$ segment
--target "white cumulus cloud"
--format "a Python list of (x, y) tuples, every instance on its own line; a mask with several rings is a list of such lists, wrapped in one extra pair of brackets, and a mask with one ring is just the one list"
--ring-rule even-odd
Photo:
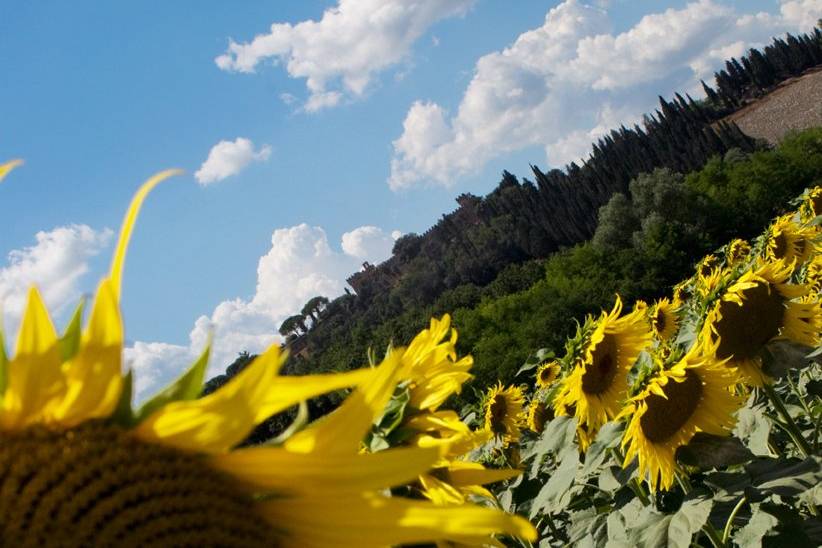
[(210, 316), (204, 315), (197, 318), (189, 334), (189, 346), (152, 342), (136, 342), (126, 352), (138, 379), (145, 377), (146, 381), (138, 381), (137, 398), (141, 399), (180, 374), (196, 357), (206, 344), (209, 333), (215, 333), (209, 375), (222, 373), (240, 351), (259, 352), (280, 339), (278, 329), (285, 318), (300, 311), (305, 302), (318, 294), (332, 299), (344, 292), (346, 277), (358, 270), (363, 262), (379, 263), (389, 257), (396, 232), (389, 234), (376, 226), (365, 226), (353, 229), (342, 236), (339, 251), (332, 248), (325, 231), (320, 227), (302, 224), (276, 230), (272, 233), (270, 250), (258, 260), (257, 282), (253, 297), (227, 299), (216, 306)]
[(768, 42), (773, 35), (809, 30), (822, 10), (822, 0), (781, 1), (779, 13), (741, 13), (715, 0), (698, 0), (680, 8), (647, 15), (623, 33), (614, 34), (607, 10), (574, 0), (567, 0), (547, 12), (543, 26), (522, 33), (508, 48), (485, 55), (477, 61), (473, 75), (454, 113), (431, 101), (416, 101), (409, 107), (400, 137), (394, 141), (389, 186), (395, 190), (426, 184), (449, 185), (462, 176), (478, 172), (490, 159), (534, 145), (545, 147), (548, 165), (556, 167), (587, 156), (592, 141), (614, 127), (638, 120), (642, 113), (654, 108), (658, 95), (669, 95), (676, 91), (697, 92), (699, 79), (709, 79), (728, 55), (739, 55), (750, 47)]
[(28, 290), (34, 283), (41, 292), (46, 304), (53, 315), (58, 316), (69, 307), (77, 303), (82, 294), (90, 288), (82, 287), (83, 277), (89, 270), (89, 260), (96, 255), (109, 244), (113, 234), (110, 229), (95, 230), (84, 224), (73, 224), (48, 231), (40, 231), (35, 236), (35, 243), (28, 247), (10, 251), (7, 257), (7, 264), (0, 269), (0, 304), (6, 320), (7, 333), (15, 332), (23, 311)]
[(245, 43), (230, 42), (226, 52), (214, 60), (221, 70), (241, 72), (254, 72), (258, 65), (267, 61), (282, 63), (291, 78), (305, 78), (309, 96), (304, 110), (313, 111), (338, 105), (345, 95), (355, 97), (363, 94), (376, 73), (383, 71), (407, 58), (414, 43), (434, 24), (443, 19), (465, 14), (476, 0), (340, 0), (336, 6), (325, 11), (319, 21), (309, 20), (292, 25), (288, 23), (274, 23), (266, 34), (257, 35), (252, 41)]
[(361, 259), (367, 259), (375, 257), (386, 258), (390, 256), (395, 240), (402, 234), (397, 231), (388, 234), (378, 227), (367, 225), (355, 229), (342, 235), (341, 244), (344, 254)]
[(226, 178), (237, 174), (253, 162), (267, 160), (271, 152), (270, 146), (264, 145), (255, 151), (253, 141), (246, 138), (239, 137), (233, 141), (222, 140), (211, 148), (207, 158), (195, 173), (195, 177), (202, 186), (221, 181)]

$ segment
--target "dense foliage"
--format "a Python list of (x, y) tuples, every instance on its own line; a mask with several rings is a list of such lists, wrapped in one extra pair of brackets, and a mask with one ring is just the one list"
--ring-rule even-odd
[[(716, 546), (819, 546), (822, 541), (822, 521), (819, 517), (822, 464), (820, 428), (822, 417), (822, 348), (818, 347), (822, 325), (819, 234), (822, 188), (805, 193), (799, 209), (778, 218), (749, 245), (736, 240), (701, 261), (692, 276), (651, 307), (636, 303), (632, 312), (621, 315), (618, 304), (611, 316), (589, 317), (566, 343), (564, 357), (554, 361), (544, 348), (530, 357), (518, 373), (519, 385), (502, 391), (508, 399), (516, 388), (517, 402), (509, 416), (492, 410), (501, 390), (494, 388), (465, 419), (479, 427), (506, 423), (517, 432), (484, 449), (485, 461), (523, 466), (523, 476), (493, 490), (504, 509), (528, 514), (541, 531), (540, 546)], [(601, 391), (595, 383), (622, 380), (621, 390)], [(780, 302), (776, 308), (763, 307), (764, 300)], [(609, 377), (599, 376), (611, 367), (619, 372)], [(601, 416), (589, 412), (591, 408), (603, 410)]]
[(665, 169), (642, 175), (631, 182), (629, 196), (618, 194), (600, 211), (600, 223), (592, 241), (561, 252), (545, 261), (545, 277), (528, 289), (496, 299), (485, 299), (479, 306), (454, 310), (454, 321), (461, 331), (461, 348), (471, 351), (476, 359), (477, 386), (484, 387), (497, 378), (508, 381), (533, 347), (547, 347), (558, 353), (574, 325), (567, 322), (568, 318), (580, 318), (605, 306), (616, 292), (628, 300), (658, 298), (677, 282), (682, 272), (690, 269), (699, 257), (721, 245), (735, 235), (748, 238), (762, 229), (771, 217), (787, 208), (790, 196), (822, 180), (822, 129), (813, 129), (788, 139), (778, 149), (742, 155), (736, 151), (711, 160), (703, 169), (684, 177)]

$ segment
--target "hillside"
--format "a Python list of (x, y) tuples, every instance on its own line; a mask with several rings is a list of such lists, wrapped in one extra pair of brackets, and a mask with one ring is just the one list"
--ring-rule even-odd
[[(736, 168), (720, 159), (747, 156), (764, 145), (727, 121), (733, 113), (761, 109), (770, 92), (791, 88), (780, 84), (822, 64), (822, 32), (817, 28), (813, 34), (779, 39), (761, 52), (754, 50), (740, 60), (732, 59), (715, 76), (716, 90), (705, 84), (707, 99), (699, 101), (676, 94), (672, 100), (660, 99), (660, 108), (645, 117), (643, 126), (617, 128), (593, 146), (592, 155), (581, 165), (571, 164), (564, 170), (543, 171), (532, 165), (534, 181), (505, 172), (497, 188), (484, 197), (465, 194), (457, 198), (459, 206), (422, 235), (408, 234), (396, 242), (392, 258), (379, 265), (369, 265), (348, 279), (354, 291), (331, 301), (323, 310), (281, 329), (293, 356), (285, 370), (295, 374), (347, 369), (363, 365), (369, 347), (381, 352), (389, 342), (408, 341), (433, 315), (457, 311), (454, 322), (461, 332), (460, 349), (483, 358), (494, 371), (479, 372), (478, 387), (488, 378), (506, 378), (522, 363), (524, 348), (535, 348), (536, 330), (512, 353), (504, 347), (516, 339), (503, 334), (523, 318), (504, 315), (495, 319), (482, 311), (490, 302), (518, 294), (553, 276), (557, 281), (543, 298), (558, 303), (549, 317), (578, 318), (598, 307), (617, 290), (631, 298), (654, 298), (676, 281), (675, 275), (730, 234), (760, 231), (762, 220), (746, 217), (744, 206), (770, 216), (779, 203), (751, 203), (735, 195), (716, 195), (716, 172), (725, 177)], [(633, 180), (663, 170), (654, 180), (666, 188), (673, 183), (683, 204), (691, 204), (702, 224), (682, 223), (683, 234), (671, 234), (672, 225), (660, 224), (657, 234), (645, 234), (641, 251), (630, 246), (617, 250), (622, 262), (583, 244), (596, 235), (600, 210), (615, 196), (631, 196)], [(780, 184), (791, 196), (804, 180), (785, 181), (786, 175), (767, 163), (787, 161), (778, 155), (752, 156), (763, 189)], [(801, 166), (809, 138), (792, 146), (789, 163), (810, 178), (819, 176), (814, 167)], [(215, 388), (243, 368), (240, 362), (209, 384)], [(708, 171), (685, 187), (677, 174), (699, 172), (705, 165)], [(312, 411), (320, 414), (330, 403), (315, 402)], [(541, 317), (540, 329), (552, 329), (550, 321)], [(652, 212), (664, 221), (668, 212), (663, 209)], [(734, 173), (733, 178), (750, 179), (746, 173)], [(589, 287), (588, 278), (599, 281), (599, 287)], [(579, 293), (574, 284), (591, 291)]]
[(736, 124), (745, 134), (758, 139), (763, 139), (772, 144), (778, 144), (789, 132), (822, 126), (822, 69), (816, 68), (797, 78), (792, 78), (784, 82), (769, 94), (725, 118), (727, 122)]

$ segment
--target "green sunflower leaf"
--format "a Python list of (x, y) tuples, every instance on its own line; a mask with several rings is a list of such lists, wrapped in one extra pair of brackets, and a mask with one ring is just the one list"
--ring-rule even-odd
[(136, 414), (136, 422), (139, 422), (158, 409), (169, 403), (176, 401), (192, 400), (198, 397), (202, 390), (206, 369), (210, 354), (211, 342), (210, 337), (204, 350), (198, 359), (173, 383), (151, 398), (139, 408)]
[(133, 386), (133, 371), (129, 370), (123, 377), (123, 383), (120, 398), (111, 418), (114, 423), (121, 425), (125, 427), (131, 427), (134, 423), (134, 414), (132, 408)]
[(558, 416), (549, 422), (538, 440), (536, 441), (531, 449), (522, 455), (522, 459), (526, 460), (534, 456), (540, 457), (548, 453), (558, 454), (562, 448), (573, 442), (576, 431), (576, 422), (572, 417), (566, 416)]
[(76, 307), (73, 313), (65, 332), (59, 340), (59, 344), (62, 357), (64, 361), (68, 361), (76, 355), (80, 348), (82, 327), (82, 317), (86, 299), (82, 298)]
[(535, 498), (531, 510), (531, 518), (548, 508), (554, 508), (559, 500), (566, 494), (576, 478), (576, 474), (579, 463), (579, 453), (576, 444), (570, 444), (563, 451), (560, 456), (560, 463), (556, 470), (554, 470), (548, 480)]
[(747, 406), (739, 410), (737, 414), (737, 424), (734, 431), (735, 435), (744, 441), (753, 454), (760, 456), (770, 456), (771, 452), (768, 444), (771, 428), (771, 422), (765, 415), (763, 411), (763, 407), (752, 405), (753, 399), (752, 397)]
[(778, 524), (778, 520), (772, 515), (761, 509), (759, 502), (752, 505), (753, 511), (750, 519), (746, 525), (737, 531), (733, 538), (736, 544), (740, 546), (761, 546), (763, 537)]
[(521, 374), (535, 369), (542, 363), (555, 357), (554, 352), (545, 348), (541, 348), (527, 358), (523, 366), (519, 369), (515, 375), (515, 378)]
[(608, 454), (607, 450), (617, 445), (622, 436), (624, 429), (624, 423), (620, 422), (608, 422), (599, 431), (595, 440), (588, 449), (585, 455), (585, 461), (581, 472), (582, 476), (586, 476), (595, 472), (604, 462)]
[(691, 545), (691, 540), (694, 534), (698, 532), (705, 523), (710, 513), (713, 501), (709, 499), (694, 499), (685, 502), (675, 514), (662, 514), (649, 508), (638, 518), (639, 522), (629, 532), (629, 540), (632, 545), (641, 548), (660, 548), (664, 547), (687, 548)]
[(604, 546), (608, 539), (608, 519), (609, 513), (605, 512), (599, 512), (594, 508), (587, 508), (580, 511), (571, 513), (571, 525), (569, 531), (570, 538), (569, 543), (573, 546)]

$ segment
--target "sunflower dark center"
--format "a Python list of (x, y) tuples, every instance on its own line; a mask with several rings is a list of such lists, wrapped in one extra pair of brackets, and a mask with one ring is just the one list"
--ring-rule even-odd
[(786, 236), (783, 231), (778, 234), (779, 235), (774, 236), (771, 243), (774, 257), (778, 260), (783, 258), (787, 255), (789, 247), (789, 243)]
[(645, 437), (653, 443), (660, 443), (670, 438), (690, 419), (699, 404), (703, 389), (701, 379), (689, 368), (682, 382), (675, 382), (672, 378), (663, 388), (667, 399), (656, 394), (652, 394), (646, 398), (647, 409), (640, 419), (640, 426)]
[(721, 358), (749, 359), (757, 356), (765, 344), (778, 335), (783, 325), (785, 310), (784, 299), (775, 288), (771, 288), (770, 284), (759, 282), (756, 286), (742, 291), (741, 297), (743, 305), (728, 301), (720, 301), (719, 308), (720, 319), (716, 322), (715, 326), (719, 341), (717, 356)]
[(711, 272), (715, 263), (715, 259), (711, 258), (703, 261), (700, 266), (699, 271), (700, 276), (705, 277), (711, 274)]
[(747, 245), (743, 243), (736, 243), (731, 246), (730, 254), (730, 258), (731, 262), (737, 261), (743, 258), (749, 251)]
[(123, 429), (99, 423), (87, 423), (75, 428), (60, 430), (34, 427), (18, 432), (0, 433), (0, 545), (7, 546), (132, 546), (274, 546), (278, 545), (276, 533), (255, 511), (252, 498), (240, 490), (232, 479), (210, 468), (196, 456), (140, 441)]
[(546, 366), (541, 369), (539, 373), (539, 377), (540, 383), (544, 386), (550, 384), (554, 379), (554, 367), (550, 366)]
[(815, 194), (817, 195), (812, 195), (809, 201), (810, 202), (811, 210), (814, 215), (818, 215), (822, 214), (822, 193)]
[(547, 406), (542, 402), (532, 404), (536, 406), (532, 409), (531, 421), (530, 425), (534, 431), (540, 433), (544, 430), (545, 424), (553, 418), (553, 409)]
[(661, 332), (665, 330), (666, 324), (666, 320), (664, 310), (661, 308), (657, 308), (654, 318), (654, 324), (657, 332)]
[(504, 422), (507, 415), (507, 403), (505, 398), (503, 395), (497, 394), (490, 405), (491, 421), (492, 430), (496, 433), (502, 432), (505, 430), (505, 426)]
[(596, 345), (592, 352), (592, 362), (585, 365), (585, 371), (582, 376), (582, 390), (589, 394), (597, 394), (607, 391), (612, 384), (617, 372), (617, 343), (615, 337), (610, 334), (605, 334), (603, 340)]

